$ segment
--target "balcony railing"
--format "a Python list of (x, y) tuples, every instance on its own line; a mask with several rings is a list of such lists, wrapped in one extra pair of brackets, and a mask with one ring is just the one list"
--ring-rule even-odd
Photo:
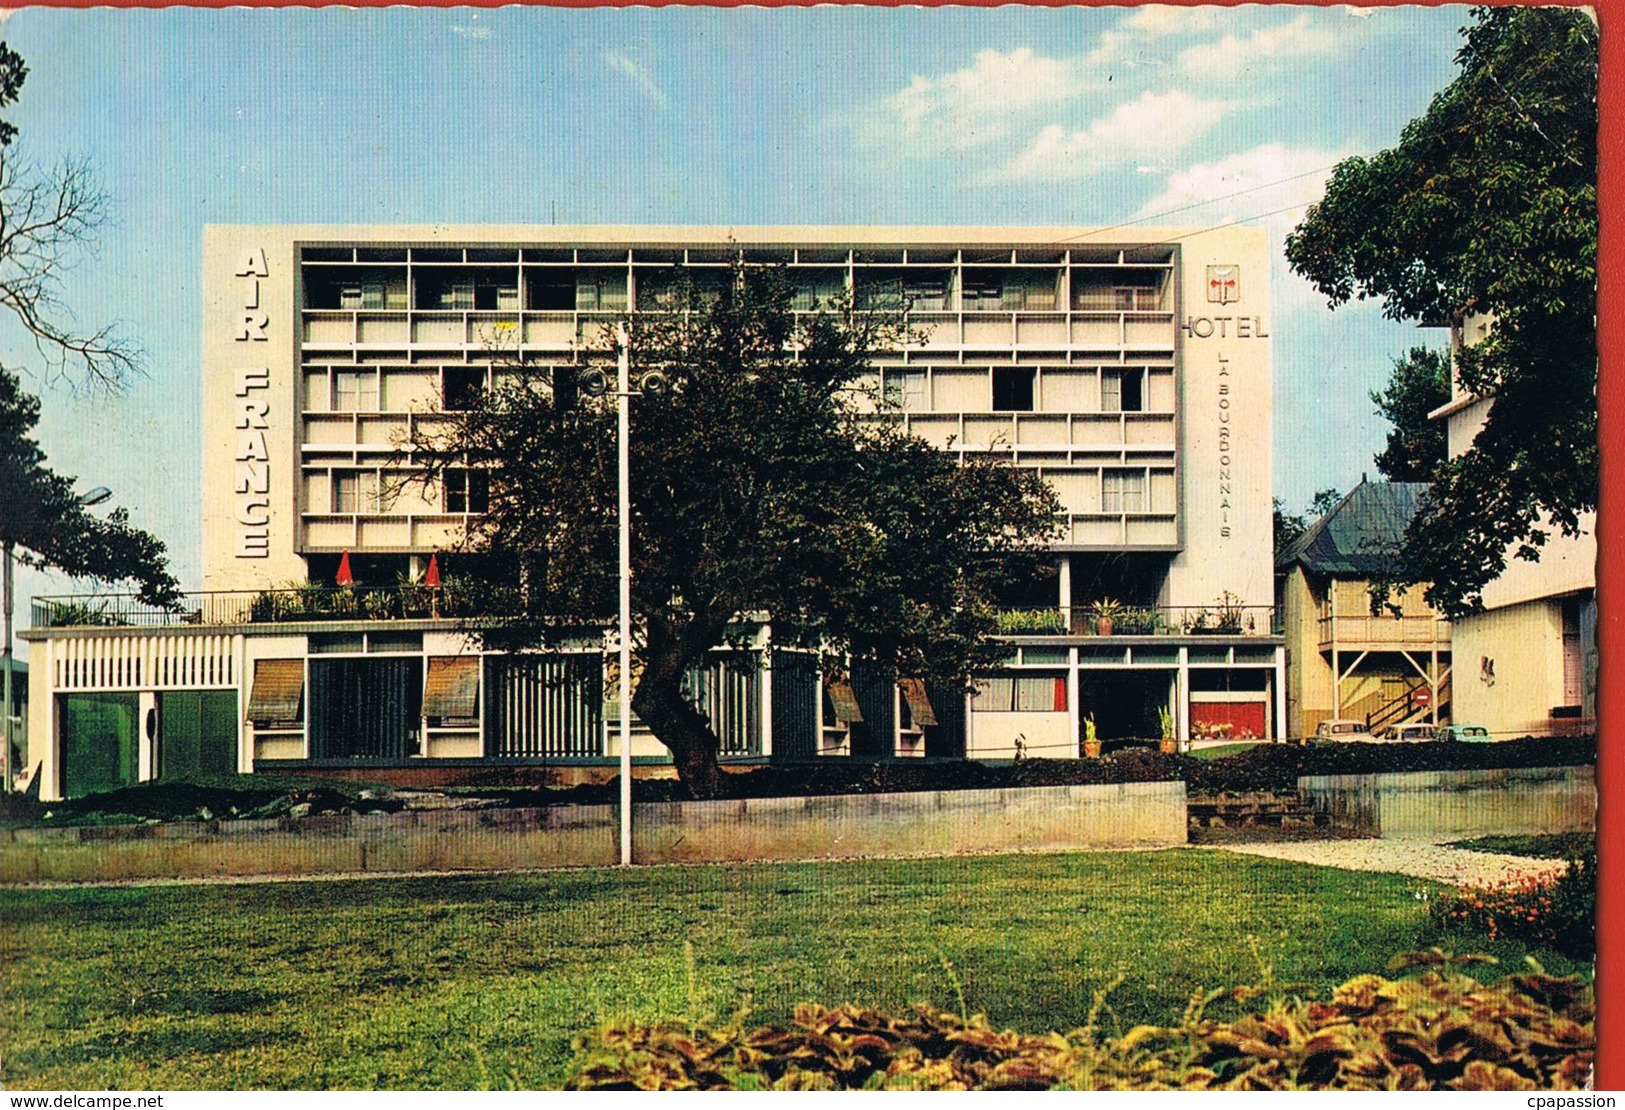
[[(511, 606), (496, 605), (488, 596), (476, 602), (454, 588), (432, 589), (421, 584), (391, 587), (296, 587), (249, 591), (197, 592), (182, 594), (179, 606), (172, 610), (146, 603), (132, 594), (113, 594), (35, 597), (31, 605), (31, 624), (34, 629), (101, 627), (200, 627), (290, 623), (477, 618), (494, 612), (515, 613), (520, 609), (517, 597)], [(1276, 635), (1273, 606), (1220, 606), (1124, 607), (1112, 619), (1112, 635)], [(1008, 608), (997, 613), (999, 635), (1100, 635), (1104, 629), (1091, 606), (1069, 608)]]
[[(301, 587), (246, 591), (196, 592), (183, 594), (175, 610), (153, 605), (129, 594), (35, 597), (31, 605), (31, 622), (33, 628), (102, 627), (196, 627), (245, 625), (265, 623), (324, 622), (356, 620), (413, 620), (480, 616), (473, 603), (455, 589), (408, 585), (395, 587)], [(484, 613), (493, 611), (489, 599), (482, 599)]]
[(1319, 619), (1319, 645), (1322, 650), (1329, 650), (1334, 646), (1369, 649), (1387, 647), (1397, 648), (1434, 646), (1448, 649), (1451, 641), (1451, 626), (1449, 621), (1436, 617), (1394, 617), (1390, 615), (1374, 616), (1364, 613), (1352, 616), (1323, 617)]
[(1278, 636), (1274, 606), (1216, 605), (1205, 606), (1123, 607), (1111, 617), (1109, 634), (1093, 607), (1007, 608), (998, 612), (998, 632), (1006, 636), (1038, 635), (1045, 636), (1147, 635), (1164, 636), (1213, 635)]

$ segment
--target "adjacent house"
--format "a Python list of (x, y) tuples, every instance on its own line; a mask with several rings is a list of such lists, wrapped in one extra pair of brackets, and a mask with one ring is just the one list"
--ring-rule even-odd
[[(1456, 721), (1486, 726), (1497, 738), (1595, 732), (1598, 671), (1596, 579), (1597, 548), (1595, 512), (1580, 517), (1581, 535), (1567, 538), (1553, 527), (1536, 563), (1509, 556), (1505, 571), (1483, 589), (1483, 611), (1465, 615), (1453, 621), (1453, 640), (1458, 667), (1454, 693)], [(1495, 400), (1474, 394), (1453, 380), (1451, 400), (1429, 415), (1446, 422), (1448, 449), (1453, 458), (1469, 449)], [(1482, 339), (1494, 323), (1488, 316), (1467, 314), (1451, 325), (1451, 352)]]
[(1277, 601), (1284, 633), (1287, 662), (1287, 728), (1290, 736), (1311, 736), (1322, 719), (1357, 719), (1373, 730), (1412, 722), (1448, 723), (1452, 707), (1452, 632), (1450, 623), (1423, 601), (1421, 586), (1396, 593), (1376, 612), (1372, 612), (1371, 577), (1390, 571), (1400, 542), (1427, 484), (1363, 480), (1334, 507), (1276, 555)]
[[(454, 559), (468, 522), (486, 509), (486, 474), (454, 471), (440, 486), (401, 482), (396, 447), (414, 423), (457, 411), (501, 369), (495, 351), (572, 375), (618, 317), (659, 307), (678, 272), (722, 271), (734, 259), (786, 267), (808, 312), (834, 292), (905, 299), (916, 340), (877, 359), (875, 384), (910, 430), (949, 453), (995, 449), (1050, 481), (1064, 506), (1050, 574), (1012, 590), (1003, 619), (1008, 659), (967, 693), (881, 673), (821, 674), (809, 656), (774, 646), (771, 621), (751, 629), (750, 663), (723, 656), (689, 680), (732, 760), (1075, 757), (1087, 722), (1103, 737), (1277, 737), (1287, 731), (1284, 639), (1276, 633), (1271, 571), (1271, 318), (1268, 239), (1260, 229), (457, 227), (212, 226), (204, 237), (202, 588), (178, 615), (144, 609), (128, 598), (34, 599), (29, 731), (46, 798), (211, 769), (337, 771), (444, 780), (477, 768), (542, 766), (585, 773), (618, 759), (605, 637), (592, 629), (554, 653), (488, 652), (436, 608), (423, 583), (433, 558)], [(635, 732), (634, 755), (658, 763), (664, 749)]]

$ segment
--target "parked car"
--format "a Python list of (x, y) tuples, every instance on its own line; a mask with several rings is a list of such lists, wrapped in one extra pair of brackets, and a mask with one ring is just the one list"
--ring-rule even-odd
[(1376, 740), (1390, 742), (1427, 742), (1436, 739), (1437, 726), (1423, 723), (1389, 725), (1376, 733)]
[(1482, 726), (1465, 724), (1451, 724), (1438, 726), (1434, 734), (1435, 739), (1441, 741), (1451, 741), (1492, 742), (1494, 738), (1486, 727)]
[(1377, 738), (1370, 733), (1364, 721), (1349, 719), (1329, 719), (1321, 721), (1317, 727), (1314, 740), (1318, 742), (1375, 742)]

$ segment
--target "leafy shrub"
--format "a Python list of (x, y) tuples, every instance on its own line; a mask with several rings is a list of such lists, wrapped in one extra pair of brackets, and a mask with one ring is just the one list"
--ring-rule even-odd
[(1040, 634), (1065, 634), (1068, 630), (1066, 615), (1061, 609), (1008, 609), (999, 611), (996, 616), (998, 634), (1007, 635)]
[(1576, 958), (1595, 957), (1595, 938), (1597, 857), (1594, 847), (1585, 855), (1568, 863), (1566, 869), (1554, 878), (1503, 882), (1487, 888), (1462, 888), (1430, 902), (1429, 911), (1435, 923), (1451, 930), (1482, 935), (1491, 940), (1506, 938), (1543, 946)]
[(1576, 1089), (1589, 1079), (1595, 1050), (1593, 990), (1579, 980), (1548, 977), (1540, 968), (1484, 986), (1459, 967), (1488, 957), (1452, 957), (1435, 950), (1398, 957), (1389, 969), (1413, 971), (1398, 980), (1363, 974), (1339, 986), (1328, 1003), (1275, 997), (1264, 1011), (1221, 1023), (1205, 1016), (1206, 1007), (1225, 997), (1245, 1002), (1265, 992), (1250, 986), (1196, 997), (1178, 1027), (1137, 1026), (1119, 1037), (1103, 1037), (1094, 1029), (1103, 994), (1084, 1027), (1065, 1034), (1030, 1035), (995, 1029), (982, 1015), (966, 1017), (921, 1005), (902, 1018), (855, 1006), (798, 1005), (791, 1029), (704, 1028), (691, 1025), (617, 1026), (576, 1040), (577, 1055), (567, 1086), (576, 1089), (1367, 1089)]

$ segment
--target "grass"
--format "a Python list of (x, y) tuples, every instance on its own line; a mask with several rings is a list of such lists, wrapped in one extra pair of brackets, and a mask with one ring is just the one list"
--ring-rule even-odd
[(1193, 748), (1187, 753), (1194, 759), (1205, 761), (1210, 761), (1222, 759), (1248, 751), (1258, 746), (1258, 742), (1239, 742), (1214, 746)]
[(1454, 842), (1449, 846), (1475, 851), (1533, 858), (1574, 859), (1595, 851), (1596, 839), (1594, 832), (1570, 833), (1542, 835), (1489, 836)]
[[(1277, 978), (1321, 993), (1358, 972), (1379, 971), (1393, 953), (1431, 946), (1488, 951), (1515, 970), (1526, 950), (1516, 944), (1456, 941), (1430, 925), (1417, 879), (1314, 867), (1206, 850), (564, 872), (515, 876), (0, 892), (0, 1033), (4, 1039), (3, 1085), (14, 1089), (381, 1088), (551, 1087), (561, 1083), (572, 1055), (570, 1038), (606, 1020), (727, 1017), (749, 1002), (752, 1021), (785, 1023), (796, 1000), (901, 1008), (916, 1000), (987, 1013), (996, 1023), (1036, 1032), (1083, 1022), (1094, 993), (1122, 973), (1105, 1026), (1175, 1021), (1194, 990), (1258, 981), (1261, 957)], [(1582, 970), (1573, 962), (1543, 951), (1538, 956), (1557, 975)]]

